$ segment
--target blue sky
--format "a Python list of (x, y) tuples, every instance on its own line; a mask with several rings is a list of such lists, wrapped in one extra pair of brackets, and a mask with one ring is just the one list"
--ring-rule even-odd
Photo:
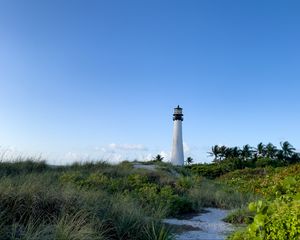
[(300, 105), (300, 28), (299, 1), (161, 1), (37, 1), (25, 1), (3, 0), (0, 5), (0, 145), (3, 151), (33, 155), (41, 154), (51, 162), (58, 164), (83, 159), (103, 159), (113, 161), (124, 159), (146, 159), (160, 152), (168, 159), (172, 141), (172, 109), (179, 104), (183, 107), (185, 117), (183, 128), (186, 156), (191, 156), (198, 162), (210, 161), (207, 154), (213, 144), (223, 144), (231, 146), (248, 144), (255, 145), (261, 141), (278, 145), (280, 141), (287, 140), (300, 149), (299, 129)]

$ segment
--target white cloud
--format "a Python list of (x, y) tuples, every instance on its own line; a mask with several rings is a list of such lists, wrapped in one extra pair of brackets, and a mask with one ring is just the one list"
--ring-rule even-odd
[(107, 150), (107, 148), (103, 147), (95, 147), (94, 149), (95, 151), (99, 151), (106, 152)]
[(62, 158), (64, 160), (68, 162), (85, 161), (87, 161), (89, 157), (89, 155), (85, 153), (68, 152), (67, 153), (66, 152)]
[(145, 156), (142, 156), (142, 159), (149, 160), (149, 161), (153, 159), (154, 157), (155, 156), (151, 153), (149, 153)]
[(141, 144), (119, 144), (111, 143), (110, 145), (109, 143), (109, 148), (113, 150), (117, 150), (130, 151), (147, 151), (147, 148)]
[(93, 150), (95, 151), (78, 152), (74, 152), (70, 151), (65, 153), (57, 154), (53, 155), (48, 159), (50, 164), (59, 165), (71, 164), (75, 162), (88, 162), (103, 161), (111, 163), (118, 163), (126, 159), (124, 157), (122, 153), (101, 152), (97, 151)]

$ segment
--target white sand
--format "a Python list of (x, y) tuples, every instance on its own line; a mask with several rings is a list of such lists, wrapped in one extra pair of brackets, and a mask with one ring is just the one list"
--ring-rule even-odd
[(184, 225), (191, 226), (195, 228), (199, 228), (199, 230), (186, 231), (175, 236), (177, 240), (224, 240), (228, 234), (234, 230), (233, 226), (231, 224), (223, 222), (222, 219), (226, 217), (229, 212), (226, 210), (217, 209), (213, 208), (206, 208), (207, 213), (202, 213), (192, 218), (187, 220), (171, 219), (165, 219), (164, 222), (169, 224), (176, 225)]

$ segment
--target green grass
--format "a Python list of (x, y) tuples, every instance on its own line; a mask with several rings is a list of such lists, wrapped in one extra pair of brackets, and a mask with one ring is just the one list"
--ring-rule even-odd
[(204, 179), (203, 180), (200, 188), (194, 188), (190, 190), (188, 195), (191, 200), (196, 204), (198, 209), (205, 207), (212, 207), (228, 209), (232, 209), (239, 208), (245, 206), (250, 202), (255, 200), (258, 198), (254, 194), (250, 193), (242, 193), (238, 191), (234, 188), (224, 184), (220, 182)]
[(124, 162), (114, 166), (104, 162), (77, 163), (67, 166), (50, 166), (43, 162), (28, 160), (27, 161), (5, 162), (0, 162), (0, 239), (119, 239), (156, 240), (173, 239), (172, 229), (162, 223), (161, 219), (171, 216), (175, 216), (185, 213), (199, 211), (204, 207), (234, 208), (244, 205), (253, 199), (253, 195), (241, 194), (219, 182), (207, 180), (204, 178), (192, 175), (190, 170), (159, 162), (155, 171), (134, 168), (132, 163)]

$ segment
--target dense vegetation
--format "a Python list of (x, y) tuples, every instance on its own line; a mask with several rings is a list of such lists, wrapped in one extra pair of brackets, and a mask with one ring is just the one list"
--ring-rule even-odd
[[(0, 162), (0, 239), (8, 240), (17, 239), (123, 239), (152, 240), (174, 239), (173, 230), (160, 221), (164, 218), (200, 210), (204, 207), (217, 207), (237, 210), (227, 217), (227, 222), (249, 224), (229, 237), (233, 240), (300, 239), (300, 170), (299, 155), (290, 143), (284, 142), (279, 150), (271, 144), (259, 144), (255, 149), (246, 144), (242, 149), (237, 147), (233, 148), (214, 146), (211, 153), (214, 158), (213, 164), (193, 164), (191, 157), (185, 167), (178, 167), (162, 162), (163, 158), (159, 155), (151, 162), (123, 162), (117, 165), (111, 165), (105, 162), (75, 163), (69, 166), (51, 166), (42, 161), (31, 159), (21, 159), (9, 162)], [(137, 168), (138, 165), (148, 166), (147, 169)]]
[[(246, 192), (255, 192), (262, 196), (262, 200), (250, 203), (247, 211), (244, 211), (241, 215), (248, 213), (251, 219), (247, 223), (251, 223), (247, 228), (234, 234), (231, 239), (235, 240), (246, 239), (251, 239), (264, 240), (262, 239), (295, 240), (300, 239), (300, 164), (296, 164), (285, 167), (273, 168), (274, 167), (251, 169), (238, 170), (227, 174), (220, 178), (229, 185), (235, 187), (241, 191)], [(247, 217), (242, 218), (246, 219)]]
[(255, 168), (271, 166), (274, 167), (287, 166), (291, 164), (300, 163), (300, 153), (295, 152), (295, 148), (288, 142), (286, 141), (281, 143), (280, 142), (281, 149), (279, 149), (271, 143), (266, 144), (260, 143), (256, 147), (252, 147), (247, 144), (241, 148), (237, 147), (233, 147), (219, 146), (217, 145), (213, 146), (209, 155), (213, 157), (213, 163), (209, 164), (195, 164), (190, 167), (193, 173), (212, 179), (216, 178), (222, 175), (233, 171), (238, 169), (251, 168)]
[(45, 162), (28, 161), (0, 162), (0, 239), (7, 239), (141, 239), (172, 239), (173, 235), (169, 227), (162, 224), (161, 219), (170, 216), (175, 216), (184, 212), (198, 211), (203, 207), (209, 207), (236, 208), (254, 199), (251, 194), (242, 194), (223, 184), (208, 180), (202, 177), (191, 175), (188, 169), (174, 167), (159, 161), (155, 163), (155, 171), (134, 168), (134, 163), (124, 162), (118, 165), (112, 165), (102, 162), (79, 164), (74, 164), (70, 166), (49, 166)]
[(209, 164), (196, 164), (189, 167), (193, 173), (202, 176), (220, 181), (228, 186), (235, 188), (237, 191), (247, 193), (252, 192), (258, 196), (261, 200), (251, 202), (247, 208), (240, 208), (227, 217), (227, 221), (234, 223), (240, 223), (249, 224), (249, 226), (237, 232), (229, 238), (233, 240), (263, 240), (267, 239), (290, 240), (300, 240), (300, 161), (299, 153), (295, 152), (295, 148), (288, 142), (280, 143), (281, 149), (277, 149), (272, 143), (265, 145), (261, 143), (255, 148), (246, 145), (242, 148), (221, 146), (213, 146), (210, 155), (214, 157), (213, 163)]

